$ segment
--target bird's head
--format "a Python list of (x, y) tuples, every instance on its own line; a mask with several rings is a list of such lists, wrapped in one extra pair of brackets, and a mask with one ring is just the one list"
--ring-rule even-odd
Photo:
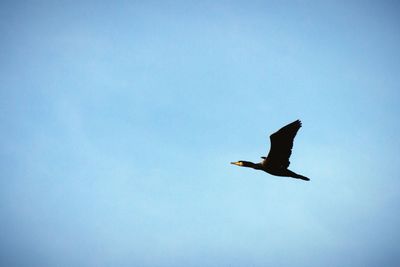
[(243, 166), (244, 165), (243, 161), (238, 161), (236, 162), (231, 162), (231, 164), (239, 166)]
[(231, 164), (232, 164), (243, 167), (254, 167), (255, 164), (251, 162), (247, 161), (238, 161), (236, 162), (231, 162)]

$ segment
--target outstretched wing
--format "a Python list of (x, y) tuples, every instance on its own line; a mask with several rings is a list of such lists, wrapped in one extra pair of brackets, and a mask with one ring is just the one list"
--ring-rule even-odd
[(267, 157), (263, 162), (263, 164), (268, 164), (269, 166), (273, 166), (277, 168), (287, 168), (290, 163), (289, 159), (291, 155), (291, 151), (293, 146), (293, 141), (297, 133), (301, 126), (301, 120), (297, 120), (283, 127), (278, 131), (270, 135), (271, 147)]

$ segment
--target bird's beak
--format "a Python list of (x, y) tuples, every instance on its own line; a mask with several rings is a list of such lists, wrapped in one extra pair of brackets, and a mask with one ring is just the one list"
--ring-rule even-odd
[(242, 166), (244, 164), (241, 162), (231, 162), (231, 164), (239, 166)]

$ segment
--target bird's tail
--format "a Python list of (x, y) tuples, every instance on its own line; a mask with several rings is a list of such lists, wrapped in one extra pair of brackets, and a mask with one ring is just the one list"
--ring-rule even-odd
[(307, 177), (300, 175), (297, 174), (296, 176), (293, 176), (293, 178), (300, 179), (307, 181), (311, 180)]
[(287, 170), (289, 175), (287, 175), (293, 178), (300, 179), (307, 181), (311, 180), (309, 178), (298, 174), (293, 172), (294, 171)]

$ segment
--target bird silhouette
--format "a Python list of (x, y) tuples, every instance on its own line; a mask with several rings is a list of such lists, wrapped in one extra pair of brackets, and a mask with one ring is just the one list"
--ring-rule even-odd
[(258, 170), (262, 170), (272, 175), (278, 176), (289, 177), (309, 181), (310, 179), (304, 176), (298, 174), (288, 169), (290, 163), (289, 159), (291, 155), (292, 151), (293, 143), (295, 137), (298, 131), (302, 125), (300, 120), (297, 120), (283, 127), (279, 130), (271, 135), (270, 136), (271, 147), (267, 157), (261, 157), (263, 160), (259, 163), (255, 163), (247, 161), (243, 161), (231, 162), (231, 164), (243, 167), (248, 167), (253, 168)]

